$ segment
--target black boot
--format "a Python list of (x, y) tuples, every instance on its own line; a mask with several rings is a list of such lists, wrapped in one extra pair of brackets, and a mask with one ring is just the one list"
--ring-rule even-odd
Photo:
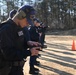
[(41, 57), (41, 54), (38, 54), (37, 58)]
[(38, 74), (39, 73), (39, 69), (32, 67), (30, 67), (29, 74)]
[(36, 71), (39, 71), (39, 69), (34, 67), (35, 72)]

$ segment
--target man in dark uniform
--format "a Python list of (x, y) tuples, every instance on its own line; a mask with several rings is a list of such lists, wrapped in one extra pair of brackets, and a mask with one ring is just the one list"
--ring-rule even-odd
[[(34, 20), (33, 18), (34, 25), (30, 27), (29, 31), (30, 35), (30, 39), (33, 41), (39, 42), (39, 37), (38, 28), (40, 25), (40, 21), (35, 18)], [(38, 56), (30, 56), (30, 60), (29, 64), (30, 68), (29, 73), (31, 74), (35, 74), (37, 70), (38, 71), (40, 70), (36, 68), (33, 66), (36, 65), (38, 62), (38, 66), (40, 63), (36, 60)]]
[[(26, 49), (32, 46), (37, 46), (35, 45), (40, 43), (33, 41), (35, 40), (31, 41), (30, 36), (28, 29), (28, 27), (25, 27), (23, 28), (24, 38), (25, 36), (24, 41), (26, 45), (25, 49), (26, 47)], [(12, 19), (14, 15), (15, 15), (17, 11), (15, 10), (11, 10), (13, 11), (10, 11), (9, 15), (9, 19)], [(40, 71), (39, 70), (35, 68), (30, 71), (34, 70), (33, 71), (35, 72), (32, 73), (36, 74)], [(30, 22), (30, 24), (33, 24), (33, 22)], [(33, 62), (35, 60), (30, 61)]]
[(40, 39), (39, 39), (42, 46), (42, 48), (47, 48), (47, 45), (44, 45), (45, 41), (45, 34), (46, 30), (48, 27), (48, 26), (43, 24), (42, 22), (40, 25), (40, 29), (39, 27), (40, 31)]
[[(1, 43), (1, 49), (4, 56), (6, 60), (6, 61), (11, 62), (11, 69), (9, 73), (10, 74), (5, 74), (8, 75), (23, 75), (23, 67), (24, 63), (23, 65), (24, 60), (26, 57), (32, 55), (30, 56), (37, 55), (38, 55), (39, 51), (37, 50), (41, 48), (39, 47), (34, 47), (30, 49), (32, 50), (26, 50), (26, 46), (24, 41), (24, 37), (23, 28), (28, 25), (28, 19), (32, 20), (33, 15), (35, 15), (35, 9), (34, 11), (33, 7), (26, 5), (23, 6), (18, 10), (16, 14), (13, 18), (12, 20), (9, 20), (5, 22), (3, 27), (2, 27), (0, 31)], [(3, 75), (2, 73), (1, 75)]]

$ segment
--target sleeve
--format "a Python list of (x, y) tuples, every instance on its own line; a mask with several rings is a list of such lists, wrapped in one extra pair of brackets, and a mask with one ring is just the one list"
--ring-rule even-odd
[(27, 27), (24, 27), (23, 31), (24, 35), (26, 41), (30, 41), (30, 35)]
[(2, 30), (1, 37), (1, 48), (6, 59), (12, 61), (19, 61), (24, 59), (22, 58), (25, 58), (30, 55), (31, 55), (31, 54), (30, 50), (20, 50), (16, 49), (15, 44), (15, 42), (13, 42), (13, 37), (12, 39), (13, 35), (9, 32), (11, 31), (5, 30), (3, 32)]
[(31, 27), (29, 31), (30, 33), (30, 35), (31, 41), (35, 41), (38, 42), (39, 40), (39, 33), (36, 32), (36, 28), (35, 27)]

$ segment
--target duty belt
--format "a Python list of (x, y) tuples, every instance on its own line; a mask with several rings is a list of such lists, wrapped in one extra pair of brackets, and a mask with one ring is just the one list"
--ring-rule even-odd
[(17, 62), (13, 62), (12, 65), (13, 66), (24, 66), (25, 61), (15, 61)]

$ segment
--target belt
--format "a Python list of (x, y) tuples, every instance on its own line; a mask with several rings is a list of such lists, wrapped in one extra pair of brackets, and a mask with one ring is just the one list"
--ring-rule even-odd
[(13, 66), (24, 66), (25, 61), (15, 61), (17, 62), (13, 62), (12, 65)]

